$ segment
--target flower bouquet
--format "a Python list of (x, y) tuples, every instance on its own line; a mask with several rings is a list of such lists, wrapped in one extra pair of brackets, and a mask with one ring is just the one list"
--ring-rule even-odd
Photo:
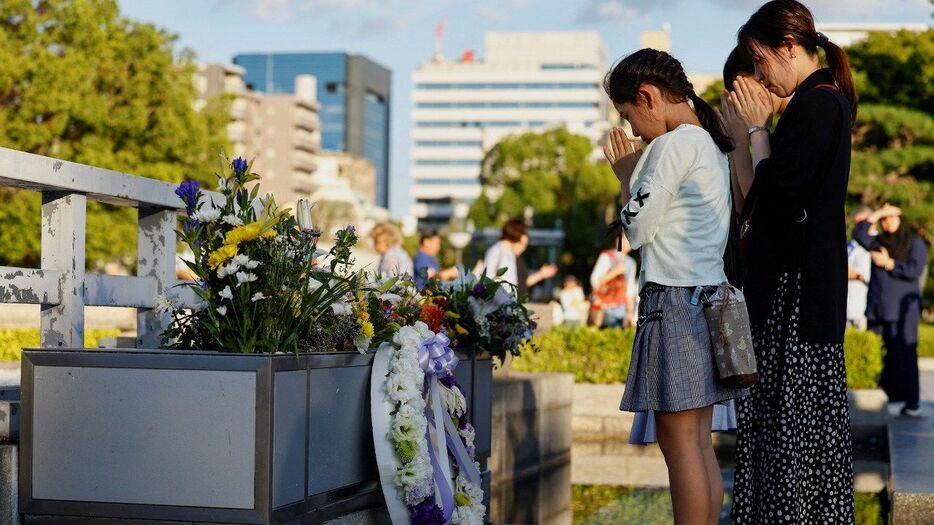
[[(223, 351), (249, 353), (295, 352), (306, 348), (309, 340), (322, 340), (315, 330), (336, 325), (335, 314), (351, 314), (347, 307), (347, 297), (360, 286), (362, 274), (351, 272), (351, 249), (358, 240), (352, 226), (337, 232), (334, 247), (328, 252), (319, 250), (317, 245), (321, 232), (313, 227), (306, 213), (299, 213), (299, 220), (278, 208), (272, 195), (259, 196), (258, 175), (251, 171), (252, 166), (240, 157), (229, 162), (223, 157), (218, 183), (222, 199), (217, 203), (201, 190), (197, 182), (185, 181), (176, 192), (186, 205), (186, 216), (178, 235), (193, 253), (193, 259), (184, 261), (197, 277), (197, 282), (185, 283), (201, 299), (201, 307), (190, 310), (179, 309), (175, 296), (170, 293), (156, 301), (160, 310), (172, 318), (163, 336), (163, 345), (177, 349), (217, 348)], [(330, 258), (330, 268), (321, 268), (318, 260), (323, 257)], [(337, 329), (338, 339), (356, 333)], [(307, 203), (299, 202), (300, 212), (308, 211)]]
[(443, 322), (448, 328), (457, 348), (468, 353), (485, 351), (503, 362), (507, 354), (517, 356), (525, 349), (536, 350), (531, 340), (536, 324), (532, 318), (531, 313), (517, 297), (517, 292), (513, 286), (483, 273), (479, 277), (460, 267), (459, 277), (448, 283), (442, 283), (436, 280), (430, 282), (425, 294), (436, 298), (434, 304), (443, 305)]

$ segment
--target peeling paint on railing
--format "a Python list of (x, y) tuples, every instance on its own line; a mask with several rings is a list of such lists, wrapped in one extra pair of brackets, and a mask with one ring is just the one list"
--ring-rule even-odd
[[(176, 216), (184, 205), (174, 193), (175, 186), (169, 183), (0, 147), (0, 186), (42, 192), (41, 253), (41, 268), (0, 267), (0, 303), (40, 304), (41, 347), (82, 347), (83, 343), (84, 306), (113, 306), (138, 308), (138, 346), (157, 347), (168, 321), (167, 316), (157, 315), (153, 309), (155, 296), (177, 286), (175, 275)], [(86, 203), (88, 199), (119, 205), (139, 208), (137, 276), (111, 276), (85, 272)], [(176, 288), (182, 304), (195, 305), (195, 295), (183, 288)], [(220, 203), (220, 194), (208, 193), (208, 198)]]

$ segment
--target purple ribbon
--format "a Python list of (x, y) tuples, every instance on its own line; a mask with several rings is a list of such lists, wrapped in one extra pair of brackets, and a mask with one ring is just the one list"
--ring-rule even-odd
[(418, 360), (421, 367), (425, 373), (434, 376), (444, 376), (453, 373), (459, 361), (459, 359), (450, 346), (451, 341), (445, 334), (436, 334), (424, 341), (421, 345), (418, 351)]

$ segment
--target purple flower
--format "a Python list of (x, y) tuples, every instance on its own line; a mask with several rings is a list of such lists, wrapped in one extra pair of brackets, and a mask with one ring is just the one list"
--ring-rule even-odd
[(194, 211), (198, 203), (198, 197), (200, 190), (200, 184), (198, 181), (186, 180), (181, 183), (175, 191), (175, 193), (183, 202), (186, 206), (186, 214), (190, 217)]
[(475, 297), (481, 297), (486, 293), (487, 289), (486, 285), (482, 283), (477, 283), (471, 291), (471, 295)]
[(231, 164), (236, 176), (239, 177), (243, 175), (248, 168), (248, 164), (246, 160), (241, 157), (238, 157), (233, 160)]
[(411, 509), (410, 521), (411, 525), (443, 525), (445, 521), (442, 509), (436, 505), (432, 498), (427, 498), (423, 501)]

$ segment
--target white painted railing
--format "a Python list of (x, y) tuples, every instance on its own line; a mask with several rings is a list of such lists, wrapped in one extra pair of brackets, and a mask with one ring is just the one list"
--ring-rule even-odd
[[(41, 260), (40, 269), (0, 267), (0, 303), (40, 304), (40, 345), (45, 348), (79, 348), (84, 346), (84, 306), (137, 307), (137, 348), (157, 348), (168, 321), (168, 316), (157, 314), (153, 309), (155, 297), (178, 284), (175, 274), (177, 216), (185, 205), (174, 193), (175, 185), (155, 180), (4, 148), (0, 148), (0, 186), (38, 191), (42, 193)], [(112, 276), (85, 272), (86, 204), (88, 199), (116, 205), (138, 208), (137, 276)], [(172, 291), (178, 294), (183, 304), (192, 305), (196, 298), (187, 287), (176, 287)]]

